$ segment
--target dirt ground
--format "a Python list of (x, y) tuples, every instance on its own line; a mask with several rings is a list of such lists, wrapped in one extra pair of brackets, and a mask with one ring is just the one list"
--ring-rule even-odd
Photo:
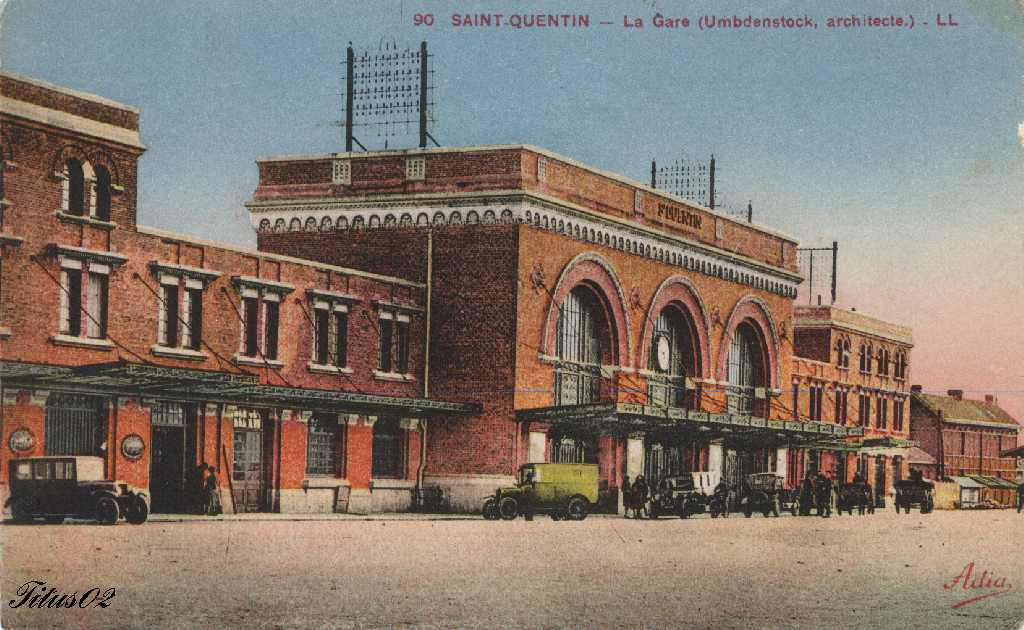
[[(2, 624), (4, 628), (249, 627), (261, 628), (492, 627), (560, 628), (565, 627), (818, 628), (1024, 628), (1024, 516), (1008, 510), (897, 515), (890, 509), (871, 516), (751, 518), (640, 521), (594, 516), (583, 522), (450, 520), (151, 522), (141, 526), (45, 525), (3, 526)], [(116, 588), (107, 608), (10, 608), (20, 586), (31, 579), (66, 592)], [(968, 587), (953, 581), (973, 562)]]

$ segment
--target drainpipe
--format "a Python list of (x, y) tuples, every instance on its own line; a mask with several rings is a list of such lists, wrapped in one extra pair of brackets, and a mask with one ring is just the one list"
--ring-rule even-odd
[[(426, 295), (425, 314), (425, 330), (423, 372), (423, 398), (429, 398), (429, 372), (431, 329), (432, 283), (432, 261), (433, 253), (432, 228), (428, 228), (427, 239)], [(419, 464), (417, 469), (416, 490), (421, 502), (423, 498), (423, 483), (426, 461), (426, 418), (421, 418), (419, 422), (420, 436), (420, 443)]]

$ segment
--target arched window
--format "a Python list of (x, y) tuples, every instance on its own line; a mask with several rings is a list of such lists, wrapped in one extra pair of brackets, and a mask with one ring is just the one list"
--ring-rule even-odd
[(556, 352), (559, 362), (555, 372), (555, 405), (576, 405), (597, 401), (600, 395), (600, 368), (607, 331), (607, 324), (603, 310), (595, 294), (583, 285), (573, 288), (566, 296), (559, 311), (556, 333)]
[(837, 366), (844, 368), (849, 368), (850, 361), (851, 347), (850, 340), (843, 338), (838, 340), (837, 345)]
[(372, 466), (372, 476), (376, 478), (402, 478), (406, 477), (404, 468), (405, 438), (406, 431), (402, 428), (398, 418), (381, 418), (373, 425)]
[(872, 348), (870, 344), (861, 344), (860, 348), (859, 371), (865, 374), (870, 373), (872, 364)]
[(744, 321), (736, 329), (732, 338), (728, 362), (727, 408), (729, 412), (745, 415), (761, 415), (760, 402), (756, 396), (757, 389), (765, 386), (764, 362), (760, 335), (753, 325)]
[(95, 169), (95, 202), (94, 217), (100, 220), (106, 221), (110, 221), (111, 201), (111, 179), (110, 174), (106, 167), (98, 165)]
[(695, 375), (698, 371), (695, 348), (696, 331), (690, 318), (675, 306), (669, 306), (661, 311), (654, 325), (649, 352), (648, 369), (656, 374), (648, 378), (648, 395), (651, 406), (693, 407), (692, 392), (686, 391), (686, 377)]
[(85, 175), (82, 162), (73, 158), (66, 161), (63, 173), (62, 204), (62, 211), (72, 215), (81, 216), (85, 215)]
[(551, 463), (596, 463), (596, 453), (593, 448), (590, 441), (579, 437), (560, 435), (556, 433), (552, 433), (549, 438), (548, 451), (548, 457)]

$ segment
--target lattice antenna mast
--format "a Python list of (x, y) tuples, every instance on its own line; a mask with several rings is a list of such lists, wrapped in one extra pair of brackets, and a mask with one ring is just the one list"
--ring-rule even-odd
[(355, 51), (350, 43), (346, 51), (345, 72), (345, 96), (343, 118), (345, 150), (351, 152), (355, 143), (364, 151), (368, 150), (355, 134), (356, 128), (367, 129), (378, 137), (384, 139), (384, 149), (388, 148), (389, 138), (411, 135), (414, 125), (418, 133), (419, 148), (426, 148), (428, 139), (436, 145), (441, 146), (431, 134), (431, 126), (436, 123), (432, 94), (434, 87), (427, 42), (422, 41), (418, 51), (410, 48), (400, 51), (394, 42), (382, 42), (375, 53)]
[(658, 167), (656, 161), (652, 159), (651, 170), (651, 187), (667, 191), (677, 196), (694, 201), (712, 209), (716, 208), (715, 189), (715, 159), (712, 154), (709, 162), (689, 159), (684, 155), (666, 166)]
[[(798, 264), (802, 271), (806, 270), (807, 280), (808, 303), (813, 304), (816, 288), (816, 283), (821, 281), (816, 279), (815, 270), (815, 252), (826, 252), (831, 255), (831, 276), (830, 280), (831, 300), (830, 304), (835, 305), (837, 297), (838, 241), (833, 241), (831, 247), (805, 248), (797, 248)], [(818, 292), (817, 297), (819, 306), (821, 303), (821, 296)]]

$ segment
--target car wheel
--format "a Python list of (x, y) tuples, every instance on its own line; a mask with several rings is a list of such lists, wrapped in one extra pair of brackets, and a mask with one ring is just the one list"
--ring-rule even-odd
[(96, 519), (100, 524), (116, 525), (120, 517), (120, 509), (115, 499), (106, 496), (101, 498), (97, 501), (96, 510)]
[(12, 521), (19, 523), (25, 523), (31, 521), (35, 514), (37, 507), (37, 503), (33, 498), (27, 497), (19, 497), (12, 502), (11, 507)]
[(582, 497), (577, 496), (570, 499), (566, 509), (568, 519), (571, 520), (581, 521), (585, 519), (588, 513), (588, 504), (586, 499)]
[(483, 504), (482, 509), (482, 515), (485, 520), (498, 520), (500, 516), (496, 499), (490, 496)]
[(498, 505), (498, 510), (501, 518), (505, 520), (513, 520), (517, 517), (519, 509), (518, 501), (513, 497), (503, 497)]
[(135, 496), (130, 501), (126, 510), (126, 519), (130, 524), (139, 525), (143, 523), (147, 520), (149, 512), (149, 508), (144, 498), (140, 496)]

